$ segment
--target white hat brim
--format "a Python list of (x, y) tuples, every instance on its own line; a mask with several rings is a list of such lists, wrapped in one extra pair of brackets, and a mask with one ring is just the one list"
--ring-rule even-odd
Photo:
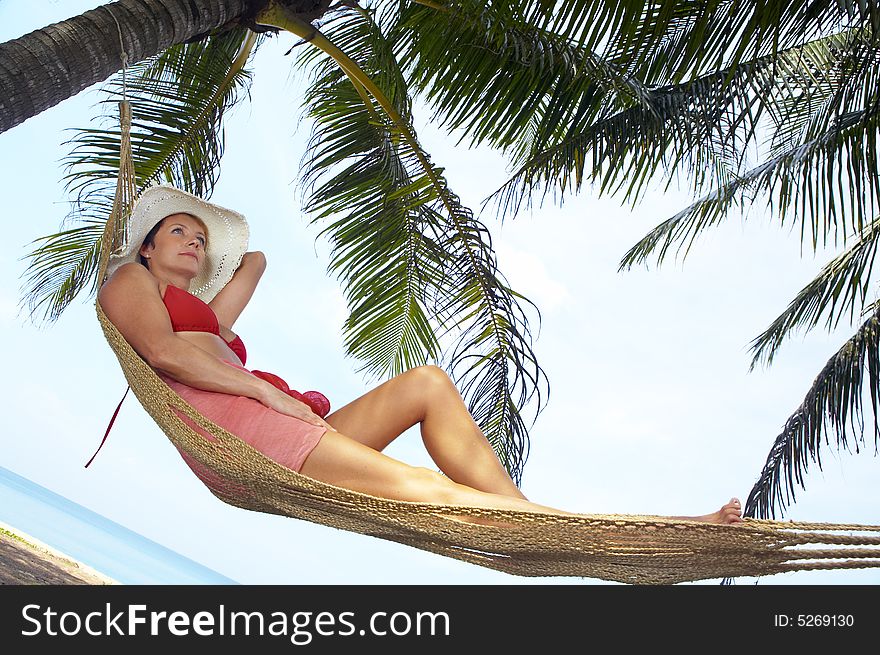
[(240, 213), (209, 202), (189, 193), (168, 185), (158, 185), (146, 189), (137, 200), (132, 210), (127, 231), (127, 241), (121, 250), (110, 255), (106, 274), (108, 278), (123, 264), (137, 261), (140, 247), (150, 230), (166, 216), (181, 213), (189, 214), (203, 221), (208, 231), (205, 260), (201, 271), (191, 282), (189, 292), (208, 303), (229, 282), (239, 265), (248, 245), (249, 229), (245, 217)]

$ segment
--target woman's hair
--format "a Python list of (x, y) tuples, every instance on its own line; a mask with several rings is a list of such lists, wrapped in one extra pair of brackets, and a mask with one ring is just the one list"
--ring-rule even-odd
[(153, 226), (144, 239), (138, 251), (138, 261), (149, 270), (149, 264), (147, 259), (140, 254), (140, 250), (145, 246), (151, 246), (155, 245), (155, 237), (161, 226), (165, 221), (167, 217), (165, 217)]
[[(149, 270), (149, 264), (147, 259), (140, 254), (140, 249), (147, 245), (151, 246), (155, 245), (155, 237), (160, 228), (168, 217), (166, 216), (152, 227), (144, 239), (138, 251), (138, 261)], [(207, 240), (208, 232), (207, 227), (201, 219), (190, 214), (186, 214), (196, 220), (202, 227), (205, 233)]]

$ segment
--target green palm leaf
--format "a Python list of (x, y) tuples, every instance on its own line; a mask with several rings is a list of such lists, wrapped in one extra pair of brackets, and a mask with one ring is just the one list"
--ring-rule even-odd
[(876, 313), (861, 325), (858, 331), (826, 364), (807, 393), (801, 405), (787, 421), (782, 431), (777, 437), (758, 480), (752, 488), (744, 508), (744, 515), (762, 518), (774, 517), (781, 507), (795, 501), (795, 485), (804, 486), (805, 471), (811, 461), (821, 466), (821, 445), (824, 438), (827, 445), (832, 434), (839, 449), (854, 446), (858, 453), (860, 443), (864, 445), (863, 387), (867, 382), (874, 419), (875, 448), (880, 441), (880, 427), (877, 420), (880, 397), (880, 313)]
[(734, 177), (743, 157), (740, 145), (754, 133), (761, 115), (760, 91), (766, 84), (760, 74), (774, 64), (768, 59), (741, 66), (735, 75), (723, 70), (685, 84), (646, 91), (639, 103), (595, 122), (582, 131), (571, 131), (558, 141), (530, 154), (508, 181), (485, 199), (484, 205), (494, 200), (502, 217), (516, 215), (524, 205), (531, 206), (536, 191), (543, 189), (541, 202), (552, 189), (561, 205), (567, 192), (579, 192), (585, 182), (598, 181), (598, 194), (619, 193), (634, 205), (658, 172), (665, 173), (670, 181), (678, 171), (690, 176), (696, 190), (712, 183), (727, 183)]
[(487, 230), (449, 189), (441, 172), (415, 139), (408, 88), (394, 56), (394, 44), (383, 33), (369, 11), (342, 8), (322, 25), (323, 34), (346, 55), (345, 67), (366, 74), (383, 100), (366, 98), (366, 87), (358, 87), (342, 74), (336, 60), (312, 52), (304, 53), (300, 62), (314, 65), (313, 80), (305, 101), (316, 126), (303, 167), (304, 185), (312, 190), (306, 210), (316, 213), (313, 222), (327, 222), (322, 231), (334, 245), (329, 269), (341, 278), (352, 311), (343, 329), (347, 351), (364, 362), (362, 369), (377, 375), (394, 374), (438, 358), (441, 338), (454, 340), (445, 366), (455, 378), (473, 415), (515, 480), (520, 477), (527, 452), (527, 433), (519, 409), (537, 393), (540, 412), (542, 383), (546, 379), (532, 352), (527, 324), (516, 294), (502, 281)]
[[(124, 95), (132, 106), (131, 142), (138, 192), (155, 182), (167, 182), (208, 198), (215, 184), (223, 149), (223, 113), (243, 98), (250, 76), (242, 67), (255, 44), (253, 33), (241, 28), (197, 42), (174, 47), (156, 57), (133, 66), (126, 72), (124, 89), (122, 75), (115, 76), (105, 88), (106, 121), (117, 120), (111, 114)], [(71, 301), (91, 282), (89, 293), (96, 291), (101, 229), (97, 228), (109, 215), (116, 184), (119, 161), (120, 133), (117, 125), (106, 128), (81, 128), (71, 141), (72, 151), (66, 161), (68, 173), (65, 178), (67, 189), (75, 198), (69, 220), (85, 223), (82, 227), (39, 238), (34, 241), (22, 294), (22, 304), (27, 304), (32, 318), (41, 310), (43, 320), (55, 321)]]
[(640, 18), (620, 30), (619, 36), (609, 39), (608, 55), (623, 57), (631, 62), (630, 69), (635, 76), (655, 84), (677, 84), (722, 68), (734, 69), (744, 62), (775, 56), (780, 52), (799, 47), (809, 41), (860, 25), (867, 25), (876, 35), (880, 13), (874, 3), (866, 3), (855, 0), (774, 0), (759, 2), (751, 0), (712, 0), (708, 2), (683, 2), (669, 0), (658, 2), (632, 3), (643, 7)]
[(816, 249), (821, 238), (826, 244), (829, 234), (839, 232), (845, 241), (848, 228), (855, 234), (863, 228), (863, 216), (879, 204), (880, 190), (876, 183), (877, 142), (874, 136), (880, 126), (880, 106), (852, 113), (841, 119), (840, 123), (820, 137), (769, 160), (711, 193), (656, 227), (625, 254), (620, 263), (621, 270), (643, 263), (653, 254), (661, 264), (671, 246), (678, 244), (676, 252), (686, 257), (697, 236), (707, 227), (718, 224), (735, 208), (742, 208), (752, 203), (762, 194), (772, 194), (771, 204), (784, 222), (790, 211), (802, 222), (801, 233), (803, 239), (809, 225), (812, 245)]
[(628, 74), (622, 61), (605, 61), (560, 35), (506, 17), (502, 8), (467, 2), (443, 11), (413, 5), (389, 22), (388, 32), (395, 37), (399, 60), (407, 62), (406, 71), (411, 85), (432, 107), (440, 125), (451, 131), (461, 129), (472, 145), (486, 143), (511, 153), (513, 159), (520, 159), (535, 148), (534, 143), (558, 139), (557, 134), (573, 126), (587, 125), (609, 111), (609, 106), (632, 106), (644, 92), (643, 86)]
[(880, 188), (877, 183), (877, 143), (880, 82), (875, 69), (880, 49), (864, 40), (864, 31), (857, 30), (824, 39), (784, 54), (779, 64), (774, 62), (774, 81), (761, 101), (776, 124), (770, 158), (721, 186), (655, 228), (623, 256), (621, 270), (643, 262), (654, 254), (661, 263), (671, 246), (677, 245), (676, 255), (684, 251), (685, 258), (697, 236), (706, 228), (719, 223), (734, 209), (748, 206), (760, 197), (769, 196), (771, 206), (784, 224), (789, 218), (800, 220), (802, 237), (809, 232), (814, 250), (821, 239), (826, 244), (830, 235), (841, 236), (845, 244), (848, 234), (859, 234), (863, 228), (864, 216), (872, 213), (880, 202)]
[[(81, 218), (82, 225), (64, 230), (56, 234), (40, 237), (32, 243), (39, 244), (30, 254), (32, 261), (27, 271), (31, 288), (26, 291), (31, 316), (42, 310), (45, 316), (55, 320), (66, 306), (70, 304), (81, 290), (88, 287), (90, 294), (97, 290), (96, 271), (99, 265), (100, 253), (100, 240), (104, 226), (103, 221)], [(105, 212), (111, 211), (109, 205)]]
[[(744, 77), (737, 56), (718, 73), (721, 59), (711, 54), (713, 46), (706, 41), (708, 29), (721, 50), (731, 50), (731, 37), (741, 31), (747, 41), (746, 22), (761, 34), (779, 27), (753, 3), (627, 3), (567, 2), (562, 5), (535, 3), (491, 3), (459, 1), (442, 8), (411, 5), (391, 19), (391, 34), (399, 34), (400, 54), (414, 87), (431, 102), (441, 122), (451, 131), (461, 127), (472, 145), (486, 142), (508, 151), (519, 165), (593, 127), (596, 123), (638, 105), (649, 114), (664, 108), (651, 105), (650, 91), (659, 90), (656, 106), (665, 99), (664, 86), (682, 80), (683, 74), (671, 72), (695, 67), (694, 57), (710, 60), (713, 84), (725, 87), (725, 76)], [(719, 106), (712, 95), (690, 94), (694, 104), (674, 124), (667, 109), (664, 118), (677, 127), (689, 127), (699, 118), (696, 130), (680, 130), (686, 139), (682, 153), (699, 146), (701, 136), (724, 135), (725, 108), (744, 90), (733, 84)], [(819, 11), (812, 19), (790, 15), (787, 30), (799, 36), (780, 36), (780, 43), (802, 44), (804, 33), (846, 18), (835, 3)], [(767, 40), (759, 40), (750, 67), (753, 76), (779, 64)], [(651, 146), (650, 135), (637, 134), (640, 144)], [(699, 127), (714, 120), (723, 122), (707, 130)], [(559, 23), (560, 16), (570, 12), (572, 22)], [(653, 174), (653, 167), (641, 167), (640, 174)], [(698, 91), (710, 91), (705, 82)], [(645, 58), (647, 68), (638, 62)]]
[[(329, 270), (344, 279), (344, 289), (351, 311), (342, 332), (348, 352), (364, 361), (362, 369), (378, 375), (397, 374), (437, 357), (438, 345), (425, 310), (423, 288), (435, 286), (443, 279), (442, 256), (432, 238), (422, 234), (426, 213), (418, 199), (425, 186), (413, 178), (395, 144), (400, 136), (378, 119), (380, 110), (351, 83), (334, 59), (317, 49), (302, 51), (298, 65), (313, 65), (313, 80), (303, 102), (316, 123), (301, 169), (304, 188), (312, 191), (305, 210), (315, 213), (312, 224), (327, 223), (320, 235), (328, 237), (333, 245)], [(411, 119), (404, 86), (383, 57), (388, 48), (368, 17), (354, 9), (343, 9), (322, 25), (336, 46), (345, 51), (394, 101), (397, 109), (407, 120)]]
[(871, 279), (880, 232), (880, 221), (875, 220), (851, 248), (827, 264), (816, 278), (803, 288), (780, 316), (760, 335), (752, 343), (751, 349), (754, 354), (750, 370), (763, 358), (769, 366), (775, 353), (789, 334), (800, 325), (810, 329), (818, 324), (822, 315), (828, 313), (826, 326), (830, 329), (836, 327), (847, 312), (852, 320), (858, 304), (860, 311), (864, 311), (864, 305)]
[[(722, 188), (691, 207), (704, 218), (712, 207), (716, 221), (739, 202), (744, 191), (753, 191), (754, 177), (763, 174), (772, 182), (777, 162), (806, 174), (818, 165), (834, 166), (840, 152), (846, 153), (850, 143), (857, 147), (840, 167), (866, 172), (873, 144), (860, 144), (859, 124), (869, 131), (870, 126), (859, 122), (860, 115), (844, 115), (822, 135), (805, 131), (803, 124), (791, 128), (794, 104), (800, 109), (813, 105), (829, 107), (829, 97), (837, 97), (836, 106), (855, 94), (843, 90), (870, 84), (857, 68), (844, 75), (834, 65), (843, 51), (847, 58), (866, 58), (866, 44), (858, 30), (827, 38), (769, 57), (712, 73), (684, 84), (646, 90), (639, 103), (591, 124), (583, 131), (571, 130), (562, 140), (530, 155), (510, 179), (484, 202), (497, 201), (501, 215), (515, 215), (524, 204), (531, 205), (535, 191), (543, 188), (542, 200), (551, 189), (561, 203), (567, 191), (578, 192), (585, 181), (599, 181), (598, 193), (621, 193), (634, 204), (659, 172), (670, 181), (680, 173), (691, 179), (696, 193), (712, 185)], [(812, 137), (815, 147), (805, 152), (799, 141), (762, 167), (744, 173), (740, 171), (764, 115), (802, 136)], [(851, 194), (852, 212), (859, 210), (860, 196)], [(827, 203), (815, 211), (835, 209)], [(648, 238), (640, 247), (652, 243)]]

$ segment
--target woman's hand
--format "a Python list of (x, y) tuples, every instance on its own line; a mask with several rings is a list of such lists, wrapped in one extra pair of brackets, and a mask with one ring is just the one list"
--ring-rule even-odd
[(257, 399), (268, 407), (278, 412), (304, 421), (321, 427), (325, 427), (332, 430), (334, 428), (311, 410), (311, 408), (306, 404), (285, 393), (266, 381), (266, 389), (264, 395)]

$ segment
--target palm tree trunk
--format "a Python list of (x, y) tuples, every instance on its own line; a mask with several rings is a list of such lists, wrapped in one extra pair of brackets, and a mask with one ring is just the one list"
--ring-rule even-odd
[(128, 60), (132, 64), (156, 54), (173, 45), (187, 41), (241, 17), (250, 6), (266, 4), (252, 0), (120, 0), (33, 32), (0, 45), (0, 133), (53, 106), (96, 82), (103, 80), (122, 68), (120, 33)]

